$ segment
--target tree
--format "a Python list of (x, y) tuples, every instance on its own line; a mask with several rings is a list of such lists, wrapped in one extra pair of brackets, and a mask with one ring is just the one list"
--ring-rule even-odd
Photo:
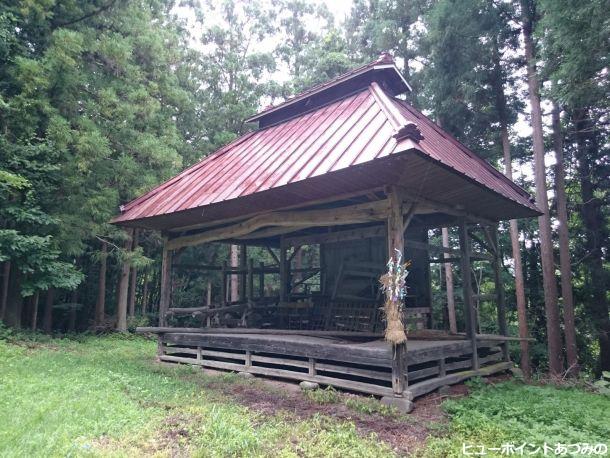
[[(325, 35), (332, 27), (334, 19), (325, 4), (308, 2), (301, 0), (279, 0), (276, 5), (278, 9), (279, 34), (280, 43), (274, 52), (287, 67), (290, 77), (282, 91), (284, 98), (292, 95), (302, 84), (304, 73), (308, 71), (310, 48), (318, 43), (321, 35)], [(317, 31), (313, 30), (308, 24), (315, 24)]]
[[(8, 5), (0, 16), (0, 33), (4, 39), (0, 52), (2, 84), (0, 88), (0, 138), (2, 150), (7, 152), (0, 160), (4, 186), (10, 187), (9, 200), (1, 209), (7, 213), (3, 246), (2, 259), (10, 260), (20, 292), (15, 297), (33, 294), (37, 288), (73, 289), (83, 277), (76, 270), (74, 261), (96, 245), (97, 236), (120, 240), (119, 231), (107, 224), (120, 204), (168, 177), (182, 165), (182, 154), (193, 154), (177, 126), (184, 127), (180, 113), (193, 114), (193, 103), (187, 92), (182, 66), (187, 59), (185, 41), (178, 22), (169, 12), (174, 2), (114, 2), (100, 1), (72, 4), (38, 1), (34, 0), (26, 6)], [(27, 247), (47, 261), (52, 260), (43, 272), (24, 251)]]
[(525, 52), (529, 101), (531, 110), (531, 118), (534, 155), (534, 169), (536, 193), (536, 204), (543, 214), (538, 218), (545, 306), (549, 365), (551, 376), (560, 377), (563, 371), (563, 356), (558, 303), (550, 215), (548, 200), (546, 179), (544, 138), (536, 62), (535, 47), (533, 36), (533, 31), (536, 14), (534, 2), (530, 0), (521, 0), (522, 28)]
[(200, 87), (196, 94), (201, 113), (206, 113), (203, 122), (210, 150), (215, 150), (244, 133), (250, 128), (243, 121), (253, 114), (263, 99), (280, 94), (279, 86), (270, 81), (269, 75), (276, 69), (272, 51), (257, 51), (254, 45), (268, 39), (273, 31), (274, 11), (261, 4), (254, 2), (224, 0), (220, 2), (206, 2), (207, 10), (220, 16), (220, 22), (211, 26), (204, 26), (201, 43), (206, 50), (200, 57), (198, 78)]
[(559, 236), (561, 285), (561, 294), (564, 312), (564, 329), (566, 344), (566, 356), (569, 375), (578, 375), (578, 354), (576, 340), (574, 301), (572, 283), (573, 279), (570, 253), (567, 202), (566, 191), (563, 148), (563, 135), (561, 125), (560, 110), (555, 104), (552, 113), (553, 144), (556, 159), (555, 172), (555, 188), (557, 212), (557, 217), (559, 224), (557, 231)]
[[(423, 53), (418, 41), (421, 28), (421, 16), (426, 13), (433, 3), (426, 0), (378, 0), (374, 1), (362, 0), (355, 0), (345, 26), (349, 49), (354, 59), (362, 61), (370, 61), (377, 58), (382, 52), (389, 52), (396, 57), (405, 78), (415, 89), (412, 95), (413, 102), (417, 102), (419, 81), (412, 73), (414, 64), (421, 61)], [(421, 80), (422, 84), (426, 84), (425, 80)]]
[(583, 259), (585, 275), (584, 302), (598, 342), (599, 349), (598, 370), (610, 370), (610, 327), (608, 289), (610, 284), (607, 253), (610, 246), (608, 222), (609, 183), (608, 144), (609, 126), (607, 120), (610, 113), (610, 82), (607, 77), (607, 58), (610, 53), (610, 43), (607, 26), (610, 15), (610, 5), (607, 0), (596, 0), (588, 2), (577, 2), (569, 0), (548, 1), (543, 0), (539, 3), (542, 14), (538, 29), (538, 36), (544, 40), (542, 49), (547, 65), (548, 76), (552, 83), (550, 95), (568, 114), (569, 146), (575, 157), (580, 199), (578, 207), (582, 222), (580, 228), (584, 240), (578, 256)]

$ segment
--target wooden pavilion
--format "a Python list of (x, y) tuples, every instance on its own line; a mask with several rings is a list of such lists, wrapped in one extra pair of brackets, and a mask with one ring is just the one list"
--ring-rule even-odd
[[(377, 60), (313, 88), (246, 120), (259, 126), (170, 180), (124, 206), (113, 222), (127, 227), (160, 230), (164, 236), (159, 327), (139, 329), (158, 334), (160, 360), (324, 384), (380, 396), (409, 405), (412, 398), (476, 375), (486, 375), (510, 369), (504, 293), (500, 275), (501, 257), (496, 228), (500, 220), (535, 216), (540, 214), (527, 193), (399, 97), (411, 89), (387, 54)], [(206, 266), (221, 273), (219, 300), (189, 308), (172, 306), (172, 270), (181, 267), (171, 260), (186, 247), (215, 242), (240, 246), (239, 266)], [(430, 263), (458, 263), (462, 279), (464, 333), (425, 332), (432, 327)], [(384, 320), (378, 280), (396, 249), (411, 263), (403, 318), (409, 329), (407, 344), (394, 345), (383, 340)], [(493, 266), (495, 294), (483, 297), (472, 288), (472, 262), (487, 261)], [(490, 301), (497, 306), (497, 333), (478, 335), (475, 302)], [(441, 227), (459, 228), (460, 249), (429, 245), (429, 230)], [(295, 266), (294, 258), (303, 247), (316, 247), (320, 265)], [(266, 247), (275, 260), (270, 266), (248, 256), (251, 247)], [(264, 280), (271, 274), (280, 278), (277, 294), (269, 295)], [(228, 282), (238, 276), (240, 293), (235, 301), (227, 294)], [(306, 288), (308, 278), (318, 281), (318, 288)], [(191, 324), (187, 327), (179, 323), (185, 316)]]

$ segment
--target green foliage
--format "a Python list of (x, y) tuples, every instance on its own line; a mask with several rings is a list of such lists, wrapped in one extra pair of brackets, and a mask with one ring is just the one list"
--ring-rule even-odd
[(605, 443), (610, 435), (610, 425), (607, 420), (607, 413), (610, 408), (610, 399), (574, 388), (557, 388), (553, 386), (531, 386), (511, 382), (481, 387), (465, 398), (445, 401), (443, 407), (450, 417), (449, 436), (437, 437), (431, 440), (427, 446), (425, 456), (454, 457), (462, 456), (462, 443), (499, 447), (504, 443), (513, 443), (517, 445), (524, 443), (540, 444), (571, 443)]
[(316, 403), (321, 404), (333, 404), (337, 403), (341, 400), (341, 396), (331, 385), (323, 389), (319, 388), (314, 390), (308, 390), (304, 391), (305, 396), (310, 400)]
[(598, 380), (593, 383), (594, 390), (598, 393), (610, 397), (610, 371), (602, 371), (602, 377)]
[(386, 417), (398, 417), (400, 414), (395, 407), (390, 406), (383, 404), (377, 399), (373, 397), (353, 396), (348, 397), (344, 397), (344, 404), (351, 409), (357, 412), (369, 415), (376, 414)]
[[(389, 448), (371, 438), (361, 437), (353, 424), (320, 416), (298, 421), (285, 412), (265, 417), (236, 404), (206, 386), (217, 379), (207, 377), (188, 366), (158, 366), (150, 363), (155, 343), (141, 338), (118, 335), (72, 339), (47, 339), (39, 341), (37, 335), (21, 335), (8, 342), (4, 330), (0, 327), (0, 363), (3, 369), (0, 375), (0, 404), (6, 407), (0, 421), (0, 454), (15, 456), (95, 456), (104, 455), (121, 456), (174, 454), (211, 457), (238, 456), (392, 456)], [(221, 384), (234, 383), (239, 379), (224, 377)]]

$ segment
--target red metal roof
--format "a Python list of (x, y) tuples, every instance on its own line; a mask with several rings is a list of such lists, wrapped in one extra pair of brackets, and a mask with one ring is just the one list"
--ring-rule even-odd
[[(527, 193), (408, 104), (387, 94), (377, 83), (373, 82), (361, 91), (278, 124), (249, 133), (222, 148), (170, 180), (122, 207), (122, 213), (112, 221), (120, 223), (151, 218), (201, 208), (203, 213), (206, 206), (217, 205), (280, 187), (302, 182), (336, 171), (362, 166), (403, 151), (416, 150), (422, 155), (496, 194), (512, 201), (532, 214), (538, 212)], [(424, 137), (418, 141), (397, 135), (399, 130), (414, 123)]]

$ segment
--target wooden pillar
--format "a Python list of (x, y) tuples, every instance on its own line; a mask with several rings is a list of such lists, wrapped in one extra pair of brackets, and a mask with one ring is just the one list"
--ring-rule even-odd
[(247, 263), (247, 297), (248, 301), (254, 301), (254, 259), (250, 258)]
[[(389, 187), (386, 192), (388, 196), (389, 208), (387, 224), (388, 258), (396, 257), (397, 251), (404, 255), (404, 235), (405, 227), (402, 212), (402, 206), (403, 200), (399, 189), (393, 187)], [(401, 396), (408, 384), (407, 375), (407, 347), (405, 342), (400, 344), (392, 344), (393, 355), (392, 368), (392, 387), (395, 396)]]
[(478, 370), (479, 366), (477, 347), (476, 328), (476, 314), (474, 308), (474, 302), (472, 285), (471, 264), (471, 244), (466, 221), (462, 219), (459, 224), (459, 231), (461, 258), (461, 265), (463, 284), (463, 295), (466, 329), (466, 333), (472, 344), (472, 361), (473, 369)]
[(163, 327), (167, 326), (167, 320), (166, 316), (170, 305), (171, 297), (171, 277), (172, 251), (167, 248), (167, 240), (165, 240), (162, 254), (161, 277), (160, 293), (159, 316), (159, 326)]
[(230, 279), (230, 295), (229, 302), (236, 302), (240, 299), (239, 294), (239, 276), (237, 273), (233, 273), (233, 271), (239, 267), (239, 249), (238, 245), (230, 245), (230, 265), (232, 273), (231, 272)]
[(288, 274), (287, 247), (282, 239), (280, 250), (279, 264), (280, 276), (280, 302), (287, 302), (289, 294), (288, 289)]
[[(449, 325), (449, 329), (452, 334), (457, 334), (457, 327), (453, 281), (452, 264), (449, 262), (443, 264), (444, 267), (446, 284), (447, 304), (448, 317)], [(450, 248), (449, 243), (449, 232), (447, 227), (442, 227), (442, 246), (445, 248)], [(444, 258), (450, 258), (451, 256), (448, 252), (443, 253)]]
[[(501, 276), (502, 257), (498, 239), (498, 227), (496, 225), (489, 230), (489, 237), (494, 257), (492, 263), (494, 274), (494, 278), (497, 306), (497, 311), (498, 327), (500, 335), (507, 336), (508, 334), (508, 328), (506, 314), (506, 306), (504, 286)], [(509, 352), (508, 342), (504, 342), (502, 346), (504, 360), (509, 362), (510, 358)]]
[(221, 273), (221, 304), (226, 306), (227, 302), (227, 297), (228, 293), (227, 282), (228, 278), (227, 273), (227, 268), (228, 266), (227, 261), (223, 261)]
[(247, 281), (247, 248), (245, 244), (241, 244), (239, 252), (239, 264), (241, 272), (239, 276), (239, 301), (246, 301)]
[(264, 262), (259, 262), (259, 297), (262, 298), (265, 296), (264, 284), (265, 278), (264, 267)]

